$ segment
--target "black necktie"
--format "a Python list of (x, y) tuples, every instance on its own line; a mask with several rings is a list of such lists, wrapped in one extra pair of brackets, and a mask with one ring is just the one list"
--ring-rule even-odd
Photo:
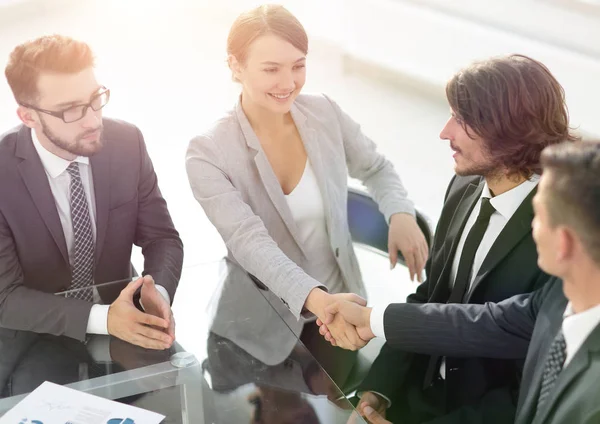
[(472, 274), (471, 273), (475, 256), (483, 237), (488, 227), (491, 215), (495, 212), (495, 208), (490, 204), (490, 199), (486, 197), (481, 197), (481, 207), (477, 218), (473, 226), (470, 230), (467, 237), (462, 251), (454, 284), (448, 303), (462, 303), (464, 297), (470, 284)]
[(537, 410), (538, 413), (550, 394), (563, 367), (566, 357), (566, 342), (562, 330), (560, 330), (556, 336), (550, 348), (544, 367), (541, 388), (538, 400)]
[(72, 162), (67, 169), (71, 177), (70, 188), (70, 200), (71, 214), (74, 238), (74, 255), (72, 267), (72, 280), (69, 290), (82, 289), (66, 296), (89, 301), (93, 301), (93, 289), (94, 243), (91, 222), (87, 199), (83, 187), (79, 171), (78, 163)]
[[(477, 218), (468, 234), (463, 247), (453, 288), (447, 303), (462, 303), (465, 295), (468, 289), (472, 274), (473, 263), (477, 251), (489, 224), (490, 217), (496, 211), (490, 202), (490, 199), (486, 197), (481, 197), (481, 207)], [(432, 383), (435, 373), (439, 368), (440, 356), (431, 356), (425, 378), (424, 385), (425, 389)]]

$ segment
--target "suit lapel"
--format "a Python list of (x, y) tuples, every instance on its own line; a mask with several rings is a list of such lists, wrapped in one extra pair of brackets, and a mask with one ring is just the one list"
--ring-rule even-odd
[(332, 194), (329, 190), (328, 183), (329, 179), (323, 162), (323, 158), (328, 156), (322, 152), (320, 143), (318, 143), (317, 135), (315, 130), (306, 124), (307, 118), (298, 108), (294, 103), (291, 109), (291, 114), (304, 145), (307, 155), (312, 167), (319, 186), (325, 211), (326, 223), (327, 228), (331, 229), (332, 219)]
[(431, 301), (442, 302), (447, 302), (449, 293), (449, 284), (447, 276), (449, 276), (457, 246), (469, 216), (480, 196), (484, 186), (484, 182), (481, 178), (478, 185), (473, 182), (468, 185), (456, 208), (449, 225), (446, 240), (443, 247), (444, 251), (445, 262), (431, 297)]
[(449, 225), (449, 230), (447, 234), (446, 242), (443, 246), (446, 251), (448, 244), (450, 247), (450, 251), (446, 252), (446, 258), (451, 260), (453, 256), (469, 216), (480, 197), (484, 186), (484, 182), (482, 178), (479, 183), (480, 184), (470, 183), (466, 189), (454, 213)]
[(552, 342), (558, 331), (558, 328), (552, 327), (549, 332), (549, 337), (545, 339), (538, 352), (537, 362), (530, 382), (528, 387), (529, 389), (526, 393), (526, 397), (522, 405), (518, 409), (518, 415), (515, 422), (518, 423), (524, 422), (531, 423), (532, 420), (536, 412), (537, 404), (541, 388), (544, 365)]
[(59, 249), (66, 263), (69, 264), (68, 253), (64, 234), (56, 206), (56, 203), (49, 185), (48, 178), (40, 159), (35, 149), (31, 136), (31, 130), (23, 125), (18, 134), (16, 155), (24, 160), (18, 166), (19, 171), (24, 182), (43, 220)]
[(261, 146), (259, 141), (246, 116), (239, 101), (236, 107), (237, 118), (248, 147), (256, 151), (254, 159), (263, 185), (273, 205), (282, 219), (296, 243), (306, 258), (306, 253), (303, 248), (297, 227), (280, 184)]
[(580, 348), (567, 366), (560, 374), (556, 382), (555, 386), (541, 410), (537, 412), (534, 422), (539, 423), (545, 423), (548, 415), (560, 398), (564, 391), (566, 391), (576, 378), (588, 369), (590, 364), (590, 355), (594, 353), (600, 352), (600, 325), (598, 325)]
[(95, 263), (97, 264), (99, 260), (105, 238), (108, 220), (108, 214), (110, 201), (110, 197), (109, 193), (111, 176), (110, 171), (110, 156), (108, 143), (104, 139), (104, 148), (97, 154), (92, 156), (90, 160), (94, 186), (96, 209), (96, 232)]
[(487, 276), (521, 240), (531, 232), (531, 223), (534, 215), (532, 201), (537, 190), (536, 186), (524, 200), (507, 223), (495, 241), (485, 258), (478, 272), (468, 293), (466, 304), (479, 285)]
[(550, 289), (543, 301), (536, 319), (536, 323), (526, 358), (517, 409), (516, 424), (531, 424), (537, 409), (537, 403), (540, 391), (544, 364), (551, 345), (562, 324), (562, 317), (568, 302), (563, 292), (563, 282), (557, 278), (553, 278), (545, 284)]

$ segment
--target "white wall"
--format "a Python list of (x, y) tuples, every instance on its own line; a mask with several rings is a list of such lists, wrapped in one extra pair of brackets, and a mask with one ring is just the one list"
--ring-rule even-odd
[[(549, 22), (546, 34), (535, 39), (495, 25), (481, 24), (475, 16), (459, 16), (451, 11), (433, 7), (440, 0), (424, 0), (419, 3), (407, 0), (344, 0), (345, 26), (342, 37), (344, 50), (350, 55), (397, 71), (442, 89), (448, 78), (459, 69), (474, 60), (502, 54), (520, 53), (532, 56), (546, 64), (565, 88), (573, 125), (587, 133), (600, 134), (600, 59), (594, 55), (581, 53), (586, 46), (578, 39), (580, 49), (560, 47), (550, 41), (556, 35)], [(589, 34), (588, 45), (600, 46), (600, 19), (597, 19), (597, 28)], [(525, 8), (529, 0), (521, 0), (520, 4)], [(544, 22), (545, 16), (538, 16), (538, 23)], [(501, 2), (485, 1), (486, 6)]]
[[(503, 54), (520, 53), (529, 55), (545, 63), (565, 88), (573, 126), (580, 128), (583, 132), (600, 135), (600, 52), (600, 7), (594, 8), (572, 0), (318, 0), (278, 0), (295, 14), (305, 26), (312, 40), (324, 39), (341, 47), (346, 55), (387, 68), (433, 87), (443, 97), (444, 84), (457, 70), (475, 60)], [(190, 1), (222, 9), (224, 19), (233, 20), (241, 11), (261, 4), (265, 0), (226, 0), (216, 4), (211, 0), (172, 0), (176, 4)], [(30, 9), (42, 10), (70, 0), (0, 0), (28, 4)], [(160, 7), (161, 1), (142, 2), (138, 0), (138, 5)]]
[[(341, 46), (348, 56), (384, 67), (431, 86), (443, 96), (443, 89), (447, 80), (458, 70), (473, 61), (499, 55), (514, 53), (526, 54), (545, 63), (565, 88), (572, 124), (585, 133), (600, 135), (600, 7), (594, 8), (575, 1), (547, 0), (300, 0), (282, 0), (283, 4), (296, 14), (308, 31), (311, 39), (325, 39)], [(254, 5), (259, 2), (247, 0), (233, 0), (235, 4)]]

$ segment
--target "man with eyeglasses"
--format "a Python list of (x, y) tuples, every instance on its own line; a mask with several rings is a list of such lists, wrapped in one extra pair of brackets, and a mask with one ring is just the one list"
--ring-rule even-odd
[[(174, 322), (170, 306), (181, 274), (183, 247), (158, 186), (155, 173), (140, 130), (128, 123), (102, 117), (102, 109), (109, 101), (110, 91), (95, 80), (93, 53), (87, 44), (64, 36), (55, 35), (41, 37), (17, 46), (11, 54), (4, 72), (18, 105), (17, 113), (23, 124), (0, 136), (0, 354), (18, 338), (33, 333), (50, 334), (85, 341), (88, 334), (109, 334), (136, 345), (151, 349), (168, 349), (174, 341)], [(141, 247), (145, 259), (143, 275), (120, 292), (101, 283), (132, 279), (131, 253), (133, 244)]]

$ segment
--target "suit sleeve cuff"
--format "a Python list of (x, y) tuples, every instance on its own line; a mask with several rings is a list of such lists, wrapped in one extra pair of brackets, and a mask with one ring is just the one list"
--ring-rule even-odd
[(297, 320), (306, 319), (310, 319), (315, 316), (304, 307), (309, 294), (315, 288), (321, 289), (327, 292), (327, 288), (315, 280), (314, 280), (298, 288), (298, 291), (293, 294), (288, 302), (283, 296), (281, 299), (285, 306), (288, 307)]
[(389, 305), (382, 306), (384, 305), (374, 306), (372, 309), (370, 319), (370, 324), (372, 333), (377, 337), (379, 337), (385, 340), (384, 321), (384, 315), (386, 310)]
[(107, 321), (108, 317), (108, 313), (110, 305), (104, 305), (96, 304), (91, 307), (86, 333), (91, 334), (95, 334), (108, 335)]
[(386, 206), (386, 208), (382, 212), (385, 217), (388, 224), (391, 222), (391, 218), (394, 214), (403, 213), (416, 217), (416, 210), (414, 205), (412, 201), (406, 199), (402, 201), (397, 201), (392, 204)]

